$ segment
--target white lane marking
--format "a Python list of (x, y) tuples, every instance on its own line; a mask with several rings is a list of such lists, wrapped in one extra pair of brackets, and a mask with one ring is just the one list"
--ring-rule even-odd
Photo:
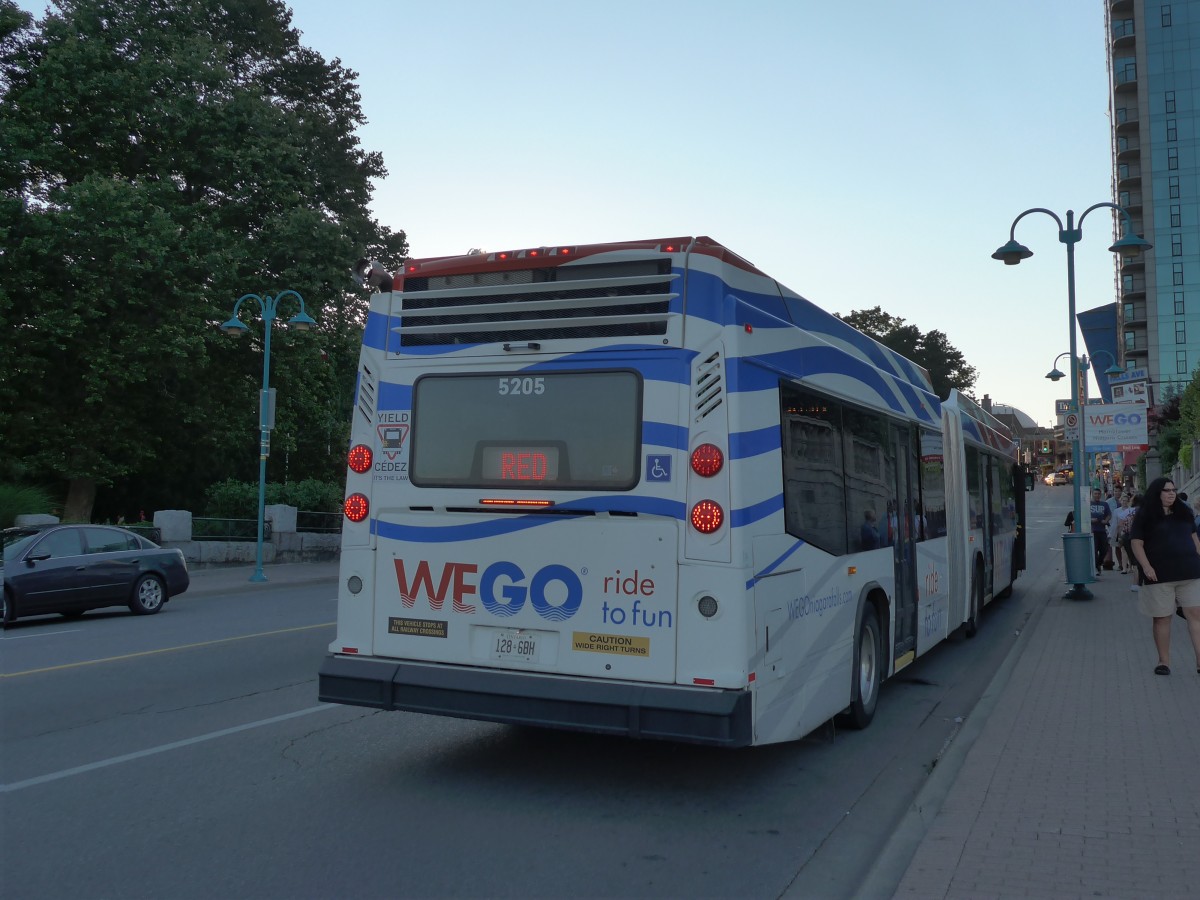
[(0, 784), (0, 794), (8, 793), (142, 758), (208, 741), (264, 726), (274, 724), (318, 712), (336, 708), (338, 704), (320, 704), (320, 705), (273, 717), (146, 749), (8, 784)]
[(3, 642), (28, 638), (40, 637), (68, 633), (78, 632), (84, 629), (66, 629), (57, 631), (45, 632), (40, 632), (28, 634), (15, 635), (0, 637), (0, 642)]

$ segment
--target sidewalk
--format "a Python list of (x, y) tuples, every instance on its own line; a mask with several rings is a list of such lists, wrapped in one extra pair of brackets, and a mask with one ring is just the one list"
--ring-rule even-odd
[(255, 571), (255, 565), (245, 565), (210, 567), (189, 567), (190, 584), (188, 590), (181, 596), (191, 597), (228, 592), (234, 590), (266, 590), (272, 587), (322, 582), (335, 583), (338, 575), (338, 560), (309, 563), (286, 563), (262, 567), (267, 582), (250, 582), (250, 577)]
[(964, 748), (960, 767), (937, 787), (934, 773), (904, 824), (918, 833), (921, 821), (929, 826), (893, 896), (900, 898), (1191, 898), (1200, 897), (1200, 678), (1184, 620), (1173, 616), (1170, 676), (1158, 676), (1149, 618), (1137, 612), (1132, 576), (1107, 571), (1091, 585), (1092, 601), (1061, 600), (1065, 586), (1058, 586), (1037, 621), (1030, 624), (1002, 673), (981, 703), (991, 706), (976, 719), (976, 738)]

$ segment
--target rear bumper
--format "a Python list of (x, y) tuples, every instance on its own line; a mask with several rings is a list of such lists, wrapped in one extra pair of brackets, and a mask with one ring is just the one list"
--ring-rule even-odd
[(750, 692), (597, 681), (567, 676), (556, 676), (328, 655), (319, 672), (319, 700), (387, 710), (402, 710), (481, 720), (728, 747), (748, 746), (753, 742)]

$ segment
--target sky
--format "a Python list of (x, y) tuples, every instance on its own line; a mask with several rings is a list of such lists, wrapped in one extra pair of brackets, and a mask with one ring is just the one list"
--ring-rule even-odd
[[(363, 148), (381, 153), (390, 174), (376, 184), (371, 212), (384, 225), (406, 233), (413, 258), (537, 246), (707, 234), (827, 311), (843, 313), (877, 306), (926, 332), (939, 329), (979, 372), (974, 395), (1019, 408), (1041, 425), (1054, 424), (1054, 402), (1070, 390), (1043, 377), (1071, 346), (1065, 250), (1053, 219), (1041, 214), (1024, 217), (1015, 236), (1036, 254), (1015, 268), (990, 259), (1020, 212), (1039, 206), (1064, 216), (1112, 199), (1103, 0), (1009, 0), (1002, 4), (947, 0), (746, 0), (742, 3), (554, 0), (294, 0), (293, 21), (305, 45), (357, 72), (367, 124), (358, 131)], [(1075, 253), (1078, 312), (1115, 300), (1111, 215), (1102, 208), (1087, 218)], [(46, 4), (21, 2), (36, 13)]]

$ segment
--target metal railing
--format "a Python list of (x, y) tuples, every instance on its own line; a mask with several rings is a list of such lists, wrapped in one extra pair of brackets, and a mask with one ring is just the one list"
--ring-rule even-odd
[(297, 512), (296, 532), (328, 534), (338, 534), (342, 531), (343, 513), (333, 513), (301, 510)]
[[(192, 541), (257, 541), (257, 519), (214, 518), (206, 517), (192, 517)], [(271, 539), (271, 523), (269, 519), (264, 522), (264, 540)]]

